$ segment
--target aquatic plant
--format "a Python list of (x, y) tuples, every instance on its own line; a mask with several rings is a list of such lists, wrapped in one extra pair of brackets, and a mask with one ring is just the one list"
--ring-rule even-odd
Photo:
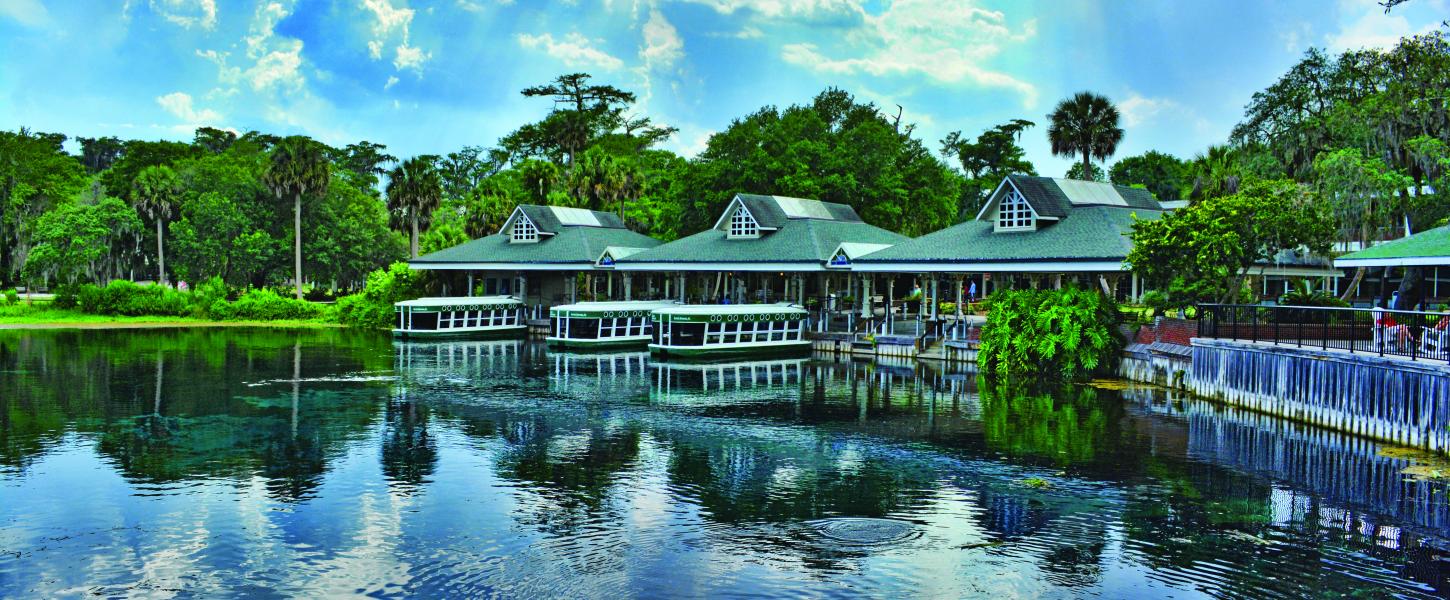
[(984, 372), (1002, 377), (1029, 376), (1060, 380), (1080, 380), (1097, 373), (1109, 371), (1115, 364), (1123, 344), (1116, 330), (1120, 318), (1115, 302), (1098, 292), (1068, 287), (1058, 290), (1004, 290), (993, 293), (985, 325), (982, 329), (979, 362)]

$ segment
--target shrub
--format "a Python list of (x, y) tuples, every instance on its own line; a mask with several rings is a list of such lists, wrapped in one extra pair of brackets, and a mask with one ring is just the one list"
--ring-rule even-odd
[(19, 303), (19, 294), (18, 289), (7, 290), (4, 294), (4, 297), (7, 303), (13, 305)]
[(223, 299), (215, 300), (207, 310), (211, 318), (222, 320), (302, 320), (321, 317), (324, 309), (319, 305), (305, 301), (283, 296), (269, 289), (251, 289), (231, 303)]
[(76, 294), (77, 307), (84, 312), (98, 315), (153, 316), (185, 316), (191, 314), (191, 304), (189, 294), (161, 285), (138, 285), (128, 280), (116, 280), (103, 287), (88, 284), (81, 286)]
[(1166, 311), (1171, 308), (1167, 294), (1157, 290), (1151, 290), (1143, 293), (1140, 299), (1141, 304), (1152, 310), (1157, 315), (1161, 315)]
[(1123, 343), (1116, 330), (1120, 318), (1115, 303), (1098, 292), (1069, 287), (1059, 290), (1003, 290), (992, 294), (986, 323), (982, 330), (979, 362), (984, 372), (1004, 377), (1047, 375), (1046, 379), (1075, 380), (1108, 370), (1116, 364)]
[(354, 326), (378, 328), (389, 326), (393, 322), (394, 310), (393, 305), (397, 302), (422, 296), (424, 292), (424, 277), (422, 273), (409, 269), (406, 263), (397, 262), (387, 268), (374, 271), (368, 275), (366, 285), (362, 292), (339, 298), (333, 309), (332, 318), (338, 322)]

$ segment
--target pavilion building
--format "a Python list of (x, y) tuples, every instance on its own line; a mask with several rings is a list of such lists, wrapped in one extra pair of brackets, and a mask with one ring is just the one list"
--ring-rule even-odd
[(848, 205), (781, 196), (737, 194), (710, 229), (618, 259), (615, 268), (626, 272), (667, 273), (668, 298), (697, 303), (733, 303), (786, 301), (809, 305), (808, 299), (854, 296), (850, 274), (850, 259), (857, 255), (886, 248), (910, 240), (904, 236), (866, 223)]
[(617, 214), (556, 206), (519, 205), (502, 225), (498, 233), (413, 259), (408, 263), (413, 269), (463, 272), (467, 274), (468, 295), (473, 295), (476, 287), (483, 295), (510, 295), (520, 298), (527, 305), (545, 307), (579, 301), (583, 297), (594, 299), (619, 298), (629, 299), (640, 286), (642, 296), (650, 297), (649, 282), (639, 286), (627, 276), (614, 275), (614, 261), (660, 244), (659, 240), (628, 230)]

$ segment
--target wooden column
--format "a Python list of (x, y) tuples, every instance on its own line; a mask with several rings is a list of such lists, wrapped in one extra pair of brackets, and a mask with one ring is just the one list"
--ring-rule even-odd
[(963, 313), (963, 277), (959, 275), (953, 279), (955, 290), (955, 316), (957, 320), (961, 320)]
[(870, 296), (870, 283), (871, 276), (862, 274), (861, 278), (859, 299), (860, 305), (860, 317), (868, 319), (871, 317)]
[(623, 280), (624, 294), (624, 301), (632, 301), (632, 279), (631, 274), (625, 272), (622, 276)]
[(888, 325), (886, 331), (889, 334), (894, 333), (894, 283), (895, 277), (889, 274), (887, 285), (885, 314)]

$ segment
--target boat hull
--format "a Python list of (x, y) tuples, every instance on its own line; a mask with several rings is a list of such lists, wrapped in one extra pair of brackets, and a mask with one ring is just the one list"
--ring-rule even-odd
[(579, 339), (552, 337), (547, 337), (545, 341), (548, 347), (575, 350), (615, 349), (624, 348), (644, 348), (649, 342), (649, 337), (640, 337), (613, 338), (601, 339)]
[(745, 357), (778, 356), (805, 356), (811, 353), (811, 343), (807, 341), (794, 341), (764, 345), (747, 345), (723, 347), (713, 347), (709, 346), (693, 347), (664, 346), (656, 344), (649, 344), (650, 355), (663, 359), (700, 360), (727, 359)]
[(500, 327), (481, 329), (467, 329), (459, 330), (455, 329), (435, 330), (412, 330), (392, 329), (394, 337), (406, 339), (491, 339), (515, 337), (523, 337), (527, 332), (527, 326), (516, 326)]

